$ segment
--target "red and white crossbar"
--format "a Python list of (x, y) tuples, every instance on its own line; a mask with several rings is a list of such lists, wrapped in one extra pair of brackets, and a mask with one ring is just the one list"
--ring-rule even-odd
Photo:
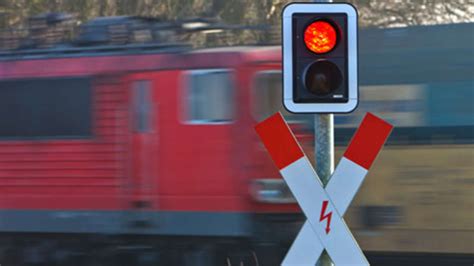
[(284, 260), (282, 265), (314, 265), (325, 248), (336, 265), (369, 265), (342, 218), (374, 160), (381, 149), (392, 129), (391, 125), (370, 113), (366, 115), (334, 173), (325, 190), (316, 173), (281, 115), (279, 112), (256, 126), (256, 130), (306, 216), (308, 220), (303, 227)]

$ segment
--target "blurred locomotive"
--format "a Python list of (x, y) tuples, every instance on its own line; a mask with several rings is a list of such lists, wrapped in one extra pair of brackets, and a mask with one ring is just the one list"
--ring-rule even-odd
[[(13, 265), (103, 265), (114, 260), (116, 265), (278, 265), (299, 228), (303, 219), (291, 195), (256, 136), (252, 127), (259, 121), (280, 109), (285, 115), (309, 154), (313, 146), (311, 117), (286, 113), (281, 106), (281, 52), (278, 46), (257, 46), (193, 49), (176, 41), (174, 33), (187, 30), (186, 23), (174, 24), (134, 17), (98, 18), (84, 24), (72, 43), (61, 42), (65, 34), (56, 24), (69, 18), (40, 17), (31, 32), (54, 37), (51, 42), (32, 37), (26, 42), (5, 42), (11, 49), (0, 52), (0, 242), (0, 263), (9, 262)], [(360, 32), (360, 84), (361, 102), (356, 113), (336, 116), (336, 138), (338, 157), (344, 149), (364, 113), (371, 110), (397, 126), (345, 218), (373, 265), (389, 265), (384, 256), (396, 262), (397, 254), (429, 254), (435, 265), (461, 258), (459, 262), (472, 264), (474, 249), (474, 142), (474, 50), (474, 23), (387, 29), (365, 29)]]

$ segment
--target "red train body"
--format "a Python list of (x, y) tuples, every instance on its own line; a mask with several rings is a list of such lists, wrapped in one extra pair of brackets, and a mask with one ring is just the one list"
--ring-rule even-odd
[[(54, 79), (60, 79), (64, 91), (71, 84), (85, 83), (79, 90), (88, 91), (87, 96), (78, 97), (83, 103), (81, 119), (89, 121), (83, 125), (84, 136), (45, 134), (20, 138), (5, 138), (0, 141), (0, 207), (3, 221), (0, 230), (18, 232), (49, 232), (91, 233), (110, 232), (174, 235), (241, 236), (252, 234), (251, 217), (254, 213), (271, 212), (293, 212), (298, 209), (292, 204), (277, 205), (258, 203), (252, 199), (250, 189), (256, 178), (280, 178), (254, 133), (253, 127), (257, 121), (253, 114), (255, 78), (256, 73), (280, 69), (280, 49), (268, 48), (246, 48), (218, 49), (189, 52), (93, 56), (8, 60), (0, 62), (0, 78), (16, 89), (15, 81), (33, 81), (33, 88), (42, 82), (49, 88), (54, 87)], [(46, 115), (39, 123), (53, 123), (58, 115), (67, 120), (69, 114), (58, 107), (50, 121)]]
[[(230, 265), (238, 265), (245, 259), (244, 265), (276, 265), (280, 263), (304, 219), (253, 129), (255, 124), (281, 107), (281, 51), (279, 47), (235, 47), (193, 50), (184, 46), (153, 43), (142, 44), (53, 47), (46, 49), (19, 49), (0, 53), (0, 264), (25, 265), (42, 253), (41, 261), (48, 265), (158, 265)], [(472, 76), (465, 66), (472, 66), (472, 58), (464, 56), (471, 42), (439, 42), (438, 36), (471, 36), (473, 24), (414, 27), (405, 29), (371, 29), (362, 31), (360, 78), (361, 105), (355, 113), (336, 117), (336, 163), (365, 111), (374, 112), (391, 121), (396, 127), (348, 212), (345, 219), (372, 264), (389, 265), (406, 264), (405, 255), (429, 252), (428, 256), (414, 254), (412, 265), (447, 265), (459, 258), (472, 264), (473, 228), (471, 207), (473, 126), (472, 116), (467, 111), (472, 104), (465, 96), (472, 92)], [(311, 157), (313, 144), (306, 117), (284, 113), (306, 152)], [(419, 51), (434, 43), (438, 44), (435, 49), (420, 56)], [(126, 263), (119, 254), (128, 252), (136, 259)], [(423, 43), (404, 42), (416, 36)], [(379, 46), (381, 42), (398, 44), (392, 47)], [(401, 60), (407, 53), (415, 59), (409, 61)], [(447, 64), (431, 64), (434, 59)], [(147, 264), (138, 261), (152, 257)], [(253, 250), (260, 263), (255, 263)], [(177, 247), (169, 253), (168, 246)]]

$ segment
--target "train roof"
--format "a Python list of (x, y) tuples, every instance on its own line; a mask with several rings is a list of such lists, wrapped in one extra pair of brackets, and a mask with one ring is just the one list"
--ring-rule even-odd
[[(73, 48), (38, 49), (0, 53), (0, 78), (24, 76), (34, 73), (65, 73), (65, 69), (71, 69), (71, 73), (99, 74), (107, 72), (151, 70), (177, 68), (195, 68), (232, 67), (244, 63), (281, 63), (281, 50), (279, 46), (247, 46), (194, 49), (186, 45), (177, 43), (173, 44), (160, 44), (105, 46)], [(423, 83), (444, 81), (473, 80), (474, 55), (474, 23), (454, 24), (383, 29), (361, 29), (359, 39), (359, 69), (361, 85), (382, 84)]]
[[(97, 29), (97, 25), (106, 25), (110, 21), (119, 21), (130, 22), (149, 20), (144, 18), (129, 16), (118, 16), (114, 17), (99, 17), (87, 22), (88, 27), (83, 29), (74, 42), (68, 43), (59, 43), (47, 48), (43, 48), (26, 46), (15, 49), (0, 50), (0, 59), (11, 58), (21, 59), (31, 57), (57, 57), (86, 56), (110, 54), (127, 54), (169, 52), (185, 52), (193, 49), (190, 45), (178, 42), (158, 40), (151, 42), (139, 43), (127, 42), (119, 44), (110, 44), (105, 42), (105, 38), (98, 35), (105, 35), (102, 28)], [(362, 48), (361, 52), (368, 51), (372, 53), (380, 51), (384, 52), (391, 49), (399, 51), (408, 50), (450, 49), (471, 47), (474, 43), (474, 23), (459, 23), (455, 24), (426, 25), (394, 28), (368, 28), (360, 29), (360, 35), (359, 40)], [(201, 51), (231, 52), (238, 51), (244, 52), (256, 48), (261, 46), (242, 46), (218, 47), (197, 49)], [(165, 29), (172, 29), (172, 23), (160, 22), (159, 26), (154, 24), (154, 28)], [(89, 28), (93, 28), (95, 30), (90, 32)]]
[(192, 52), (196, 54), (204, 53), (208, 54), (223, 53), (227, 53), (240, 54), (245, 61), (254, 62), (281, 62), (281, 46), (241, 46), (208, 48), (199, 49)]

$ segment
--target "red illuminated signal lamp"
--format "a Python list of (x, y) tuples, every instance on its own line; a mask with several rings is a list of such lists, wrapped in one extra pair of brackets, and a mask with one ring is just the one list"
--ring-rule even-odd
[(286, 109), (293, 113), (347, 113), (352, 111), (357, 107), (359, 98), (358, 85), (358, 51), (357, 47), (358, 21), (357, 10), (351, 4), (335, 3), (331, 4), (325, 3), (290, 3), (283, 8), (282, 16), (283, 102)]
[(307, 48), (314, 53), (319, 54), (327, 53), (334, 49), (337, 43), (337, 32), (333, 25), (327, 21), (321, 20), (317, 20), (306, 27), (304, 34), (304, 41)]

